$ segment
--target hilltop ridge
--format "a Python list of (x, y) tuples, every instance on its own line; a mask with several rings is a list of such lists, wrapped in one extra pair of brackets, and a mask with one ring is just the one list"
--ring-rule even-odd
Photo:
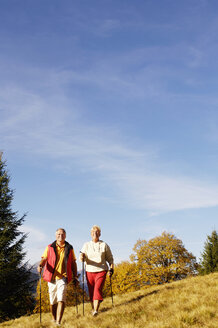
[[(101, 311), (97, 317), (92, 318), (89, 304), (85, 304), (85, 316), (82, 315), (82, 304), (78, 307), (79, 313), (77, 316), (75, 307), (67, 307), (64, 316), (62, 323), (62, 328), (92, 328), (96, 327), (103, 328), (107, 328), (111, 327), (122, 328), (184, 328), (189, 327), (198, 328), (202, 327), (207, 328), (218, 328), (218, 322), (217, 306), (218, 302), (218, 273), (214, 273), (209, 275), (193, 277), (163, 285), (150, 287), (142, 290), (114, 296), (114, 305), (112, 308), (111, 298), (105, 299), (101, 307)], [(15, 328), (35, 328), (40, 327), (39, 320), (39, 314), (27, 316), (0, 324), (0, 328), (12, 327)], [(53, 327), (50, 321), (50, 313), (42, 313), (42, 323), (41, 327)]]

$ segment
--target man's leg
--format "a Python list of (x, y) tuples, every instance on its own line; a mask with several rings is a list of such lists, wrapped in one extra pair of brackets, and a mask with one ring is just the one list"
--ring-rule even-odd
[(57, 281), (57, 308), (56, 323), (59, 324), (61, 323), (61, 321), (64, 311), (66, 299), (67, 283), (65, 278), (64, 278)]
[(57, 307), (57, 311), (56, 322), (59, 323), (60, 323), (63, 315), (65, 306), (65, 302), (60, 301), (59, 303), (58, 301)]
[(52, 316), (53, 320), (56, 321), (57, 313), (57, 302), (56, 304), (50, 305), (50, 309)]
[(56, 283), (52, 282), (53, 283), (48, 282), (49, 295), (50, 301), (50, 311), (52, 315), (53, 320), (56, 321), (57, 311), (57, 304), (56, 291), (57, 293), (56, 287)]

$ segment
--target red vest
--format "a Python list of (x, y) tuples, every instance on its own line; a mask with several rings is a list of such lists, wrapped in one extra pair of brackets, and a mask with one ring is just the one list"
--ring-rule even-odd
[[(48, 282), (51, 282), (52, 280), (53, 275), (55, 271), (56, 261), (56, 241), (49, 245), (48, 246), (48, 255), (47, 260), (43, 274), (43, 279)], [(67, 275), (67, 282), (69, 283), (72, 279), (72, 251), (71, 251), (73, 248), (69, 243), (65, 241), (64, 258), (65, 267)]]

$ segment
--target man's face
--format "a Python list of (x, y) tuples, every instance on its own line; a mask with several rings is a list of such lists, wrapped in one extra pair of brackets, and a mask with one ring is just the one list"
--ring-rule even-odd
[(62, 230), (58, 230), (56, 233), (56, 240), (61, 243), (64, 243), (65, 241), (66, 235), (64, 231)]

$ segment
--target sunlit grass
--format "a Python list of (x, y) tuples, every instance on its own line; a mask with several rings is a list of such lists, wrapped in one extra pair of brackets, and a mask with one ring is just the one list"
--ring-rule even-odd
[[(62, 321), (62, 327), (67, 328), (109, 328), (113, 327), (132, 328), (184, 328), (189, 327), (198, 328), (202, 327), (207, 328), (218, 328), (218, 313), (217, 309), (218, 301), (218, 272), (207, 276), (190, 278), (180, 281), (160, 286), (156, 286), (130, 293), (114, 296), (114, 306), (112, 307), (111, 298), (105, 299), (101, 306), (100, 312), (98, 316), (93, 318), (91, 314), (91, 309), (89, 304), (85, 304), (85, 316), (82, 315), (82, 304), (78, 308), (79, 313), (77, 316), (75, 307), (67, 307)], [(31, 327), (35, 328), (40, 327), (39, 318), (39, 314), (35, 314), (0, 324), (0, 327), (27, 328)], [(51, 316), (49, 313), (43, 314), (41, 327), (55, 327), (51, 322)]]

